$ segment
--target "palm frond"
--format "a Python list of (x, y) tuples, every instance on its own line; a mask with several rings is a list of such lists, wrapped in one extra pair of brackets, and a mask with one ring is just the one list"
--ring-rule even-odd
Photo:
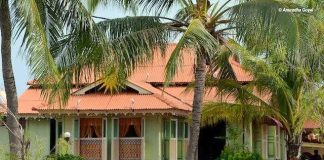
[(253, 105), (241, 104), (237, 103), (215, 102), (210, 102), (205, 104), (202, 110), (202, 120), (201, 118), (202, 125), (207, 125), (214, 124), (220, 121), (224, 120), (228, 122), (236, 123), (244, 121), (251, 121), (255, 119), (259, 119), (265, 116), (268, 116), (277, 117), (278, 113), (274, 112), (274, 110), (272, 110), (264, 106)]
[(191, 19), (192, 20), (193, 19), (193, 15), (195, 11), (196, 7), (196, 5), (194, 4), (192, 5), (188, 5), (184, 6), (178, 10), (175, 16), (175, 19), (177, 19), (181, 21), (189, 23)]
[(208, 72), (211, 74), (212, 74), (218, 79), (236, 79), (236, 76), (230, 63), (230, 58), (236, 57), (237, 53), (235, 53), (230, 50), (224, 46), (221, 46), (218, 52), (218, 54), (214, 54), (213, 58), (212, 56), (211, 58), (211, 62), (210, 67)]
[(238, 4), (232, 8), (231, 13), (232, 25), (237, 27), (236, 32), (238, 39), (243, 42), (247, 44), (249, 49), (253, 49), (253, 47), (257, 46), (257, 48), (267, 48), (267, 45), (271, 44), (274, 45), (278, 43), (282, 43), (286, 45), (289, 52), (298, 50), (301, 43), (300, 41), (303, 36), (307, 34), (304, 31), (307, 26), (305, 22), (307, 15), (306, 13), (297, 13), (280, 11), (281, 9), (288, 8), (296, 8), (301, 7), (293, 3), (289, 2), (283, 2), (272, 0), (254, 0)]
[[(91, 27), (86, 27), (82, 28), (71, 26), (73, 29), (71, 32), (58, 42), (56, 46), (53, 50), (55, 54), (55, 59), (63, 75), (72, 72), (73, 76), (69, 78), (76, 79), (77, 83), (81, 77), (90, 77), (87, 79), (97, 79), (103, 82), (103, 86), (106, 90), (113, 91), (123, 87), (123, 83), (136, 67), (139, 64), (145, 63), (153, 58), (153, 52), (157, 49), (161, 49), (163, 54), (168, 43), (173, 36), (172, 32), (168, 32), (168, 23), (162, 23), (158, 17), (142, 16), (144, 17), (130, 17), (104, 20), (98, 23), (88, 22)], [(64, 83), (68, 83), (72, 81), (67, 79), (60, 82)], [(61, 84), (63, 86), (68, 87), (67, 85)]]
[(203, 57), (206, 57), (206, 59), (210, 59), (213, 55), (217, 53), (218, 45), (219, 45), (215, 38), (211, 35), (208, 32), (204, 27), (200, 20), (196, 19), (192, 21), (191, 22), (186, 31), (181, 38), (177, 44), (176, 48), (174, 49), (168, 62), (166, 66), (165, 73), (166, 86), (170, 81), (171, 81), (176, 74), (182, 63), (181, 62), (182, 50), (186, 48), (187, 49), (192, 49), (192, 51), (194, 51), (196, 55), (202, 54)]
[(54, 58), (50, 50), (50, 47), (54, 41), (56, 41), (58, 37), (61, 33), (61, 25), (56, 16), (51, 8), (52, 3), (45, 1), (40, 2), (33, 0), (27, 1), (19, 0), (14, 2), (12, 6), (15, 17), (13, 21), (18, 33), (17, 35), (23, 34), (22, 46), (22, 50), (26, 51), (27, 64), (30, 66), (32, 75), (42, 83), (48, 82), (53, 83), (59, 79), (59, 75), (58, 70), (55, 63)]
[(152, 11), (155, 15), (159, 15), (163, 13), (167, 13), (171, 8), (184, 2), (187, 2), (191, 0), (188, 0), (151, 0), (134, 0), (136, 1), (128, 0), (124, 0), (124, 4), (126, 7), (127, 8), (132, 6), (130, 5), (135, 5), (139, 7), (139, 8), (143, 8), (143, 11), (150, 13), (152, 13)]

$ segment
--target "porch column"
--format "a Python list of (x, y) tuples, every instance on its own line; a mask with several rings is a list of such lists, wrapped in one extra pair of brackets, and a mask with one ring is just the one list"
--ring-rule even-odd
[(144, 127), (145, 131), (145, 135), (144, 146), (145, 146), (144, 151), (145, 155), (145, 159), (152, 159), (157, 160), (161, 159), (162, 155), (161, 150), (161, 146), (162, 128), (162, 118), (160, 117), (146, 117), (145, 119), (145, 123)]
[(253, 137), (252, 132), (252, 122), (246, 122), (246, 125), (244, 129), (244, 140), (245, 148), (246, 146), (248, 150), (252, 152), (253, 150), (253, 140), (252, 135)]

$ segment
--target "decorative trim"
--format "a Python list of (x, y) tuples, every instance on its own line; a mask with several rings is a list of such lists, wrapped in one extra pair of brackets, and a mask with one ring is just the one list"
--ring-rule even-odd
[[(86, 92), (90, 90), (95, 87), (96, 87), (103, 83), (102, 82), (98, 80), (98, 81), (92, 83), (72, 93), (72, 95), (84, 95), (85, 93)], [(124, 84), (127, 86), (137, 91), (138, 91), (139, 94), (152, 94), (152, 92), (150, 92), (150, 91), (143, 88), (128, 81)]]
[(94, 82), (76, 91), (71, 94), (74, 95), (84, 95), (85, 93), (86, 92), (90, 90), (95, 87), (96, 87), (102, 83), (103, 82), (97, 81), (95, 82)]
[(49, 109), (47, 110), (37, 110), (41, 113), (31, 116), (26, 115), (28, 116), (21, 115), (20, 117), (39, 118), (60, 117), (63, 115), (76, 116), (80, 116), (84, 115), (89, 116), (133, 116), (154, 115), (166, 115), (180, 117), (186, 117), (188, 116), (190, 112), (176, 109), (167, 109), (153, 110), (145, 109), (130, 111), (132, 110), (53, 110)]

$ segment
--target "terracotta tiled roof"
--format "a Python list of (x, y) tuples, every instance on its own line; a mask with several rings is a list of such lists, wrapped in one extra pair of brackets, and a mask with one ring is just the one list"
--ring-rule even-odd
[(41, 91), (38, 89), (28, 89), (19, 99), (19, 113), (24, 114), (29, 114), (38, 113), (38, 111), (46, 111), (53, 110), (51, 111), (60, 110), (70, 110), (78, 111), (76, 110), (85, 111), (104, 111), (127, 110), (177, 110), (190, 111), (190, 107), (184, 104), (180, 105), (176, 102), (167, 98), (160, 94), (141, 95), (136, 93), (123, 93), (111, 95), (107, 94), (88, 94), (76, 96), (74, 95), (71, 96), (66, 106), (62, 108), (55, 104), (49, 105), (44, 101), (40, 100), (39, 96)]
[[(193, 91), (186, 91), (186, 87), (167, 87), (165, 88), (159, 88), (162, 90), (172, 96), (175, 97), (183, 102), (184, 102), (191, 105), (193, 101), (194, 94)], [(213, 89), (206, 89), (206, 91), (204, 97), (204, 102), (213, 101), (225, 101), (230, 103), (234, 103), (234, 98), (231, 96), (223, 96), (221, 97), (218, 93), (217, 95), (217, 91), (214, 87)]]
[[(175, 44), (172, 44), (167, 47), (166, 52), (164, 56), (161, 56), (161, 51), (157, 50), (152, 61), (153, 62), (148, 62), (145, 64), (141, 65), (136, 69), (134, 73), (130, 78), (131, 80), (136, 81), (143, 81), (152, 83), (156, 82), (159, 83), (163, 83), (164, 81), (165, 66), (166, 66), (169, 59), (173, 50), (175, 49)], [(182, 65), (178, 72), (176, 76), (174, 77), (173, 82), (179, 82), (179, 83), (183, 82), (187, 83), (188, 82), (192, 82), (193, 80), (194, 63), (195, 58), (194, 54), (187, 50), (183, 51), (186, 52), (181, 59), (182, 59)]]
[[(151, 83), (163, 83), (164, 81), (165, 66), (166, 66), (169, 58), (171, 54), (175, 47), (174, 43), (167, 48), (166, 53), (164, 57), (162, 57), (160, 51), (157, 51), (154, 56), (153, 61), (143, 65), (139, 66), (134, 73), (130, 78), (131, 79), (137, 81), (139, 80)], [(186, 52), (181, 59), (182, 61), (182, 65), (177, 74), (174, 78), (172, 82), (182, 83), (191, 82), (193, 81), (194, 77), (193, 72), (194, 74), (194, 71), (195, 55), (191, 52), (188, 50), (183, 51)], [(240, 64), (235, 60), (233, 58), (229, 58), (230, 63), (237, 80), (237, 81), (242, 82), (248, 82), (253, 80), (253, 76), (242, 68)]]
[(253, 76), (249, 73), (243, 69), (239, 62), (238, 62), (232, 58), (230, 58), (229, 61), (231, 65), (235, 75), (237, 81), (242, 82), (249, 82), (253, 80)]
[(306, 122), (305, 120), (304, 127), (306, 129), (315, 129), (320, 128), (320, 123), (317, 122), (313, 120), (307, 120)]
[(33, 108), (37, 108), (46, 104), (45, 101), (42, 100), (41, 94), (41, 90), (39, 89), (28, 89), (19, 97), (18, 104), (18, 113), (25, 114), (37, 114), (38, 112), (33, 110)]
[[(164, 70), (168, 60), (176, 44), (172, 44), (167, 47), (165, 56), (161, 56), (160, 51), (157, 51), (152, 62), (148, 62), (139, 66), (138, 67), (128, 81), (137, 86), (151, 92), (153, 94), (142, 95), (135, 93), (122, 93), (113, 95), (101, 94), (72, 95), (68, 103), (63, 109), (69, 111), (77, 110), (102, 111), (108, 111), (127, 110), (131, 109), (131, 102), (134, 101), (132, 109), (137, 110), (179, 110), (187, 112), (191, 112), (191, 106), (193, 94), (192, 93), (186, 94), (180, 94), (186, 88), (182, 87), (167, 87), (164, 94), (160, 88), (152, 87), (152, 83), (164, 83)], [(54, 108), (47, 105), (40, 96), (40, 90), (29, 88), (19, 97), (19, 114), (36, 114), (39, 112), (51, 110), (59, 110), (58, 104)], [(183, 83), (193, 82), (193, 74), (195, 55), (188, 50), (185, 50), (182, 59), (182, 67), (172, 82)], [(230, 59), (230, 61), (238, 81), (248, 81), (252, 80), (252, 77), (240, 67), (236, 61)], [(215, 97), (217, 91), (211, 90), (213, 91), (205, 96), (205, 100), (216, 100), (220, 97)], [(88, 83), (96, 81), (92, 78), (88, 77), (81, 80), (81, 83)], [(31, 85), (36, 85), (37, 81), (31, 81), (27, 83)], [(229, 97), (228, 101), (232, 101)]]

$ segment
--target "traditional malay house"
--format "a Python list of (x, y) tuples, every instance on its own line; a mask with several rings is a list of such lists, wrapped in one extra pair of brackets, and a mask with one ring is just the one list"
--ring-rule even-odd
[[(66, 106), (62, 107), (53, 105), (49, 106), (41, 97), (41, 90), (36, 80), (28, 82), (29, 87), (19, 98), (19, 106), (18, 110), (21, 121), (31, 141), (31, 151), (36, 156), (38, 151), (42, 148), (41, 157), (55, 152), (55, 147), (60, 137), (66, 132), (70, 132), (70, 153), (79, 155), (89, 160), (127, 160), (131, 159), (154, 160), (180, 160), (185, 158), (189, 135), (189, 125), (185, 119), (191, 114), (193, 94), (184, 92), (187, 85), (192, 82), (194, 70), (194, 55), (188, 51), (183, 58), (183, 66), (169, 87), (163, 88), (164, 78), (164, 69), (171, 53), (175, 46), (171, 43), (166, 50), (166, 55), (163, 59), (157, 50), (155, 55), (154, 60), (138, 67), (132, 76), (128, 78), (125, 88), (117, 93), (112, 94), (104, 92), (101, 81), (92, 79), (85, 80), (78, 84), (74, 84), (76, 88), (71, 92), (71, 96)], [(284, 132), (275, 120), (270, 119), (261, 124), (249, 124), (244, 127), (245, 137), (242, 142), (252, 151), (259, 151), (265, 159), (285, 159)], [(199, 143), (199, 159), (215, 159), (221, 152), (226, 144), (226, 140), (214, 138), (218, 136), (226, 136), (226, 122), (202, 128)], [(231, 66), (235, 74), (237, 81), (244, 83), (252, 80), (252, 76), (243, 70), (238, 62), (230, 60)], [(0, 148), (8, 147), (7, 131), (4, 126), (0, 126)], [(216, 91), (214, 90), (205, 95), (205, 101), (216, 101), (223, 97), (216, 96)], [(227, 95), (227, 99), (230, 103), (234, 99)]]

